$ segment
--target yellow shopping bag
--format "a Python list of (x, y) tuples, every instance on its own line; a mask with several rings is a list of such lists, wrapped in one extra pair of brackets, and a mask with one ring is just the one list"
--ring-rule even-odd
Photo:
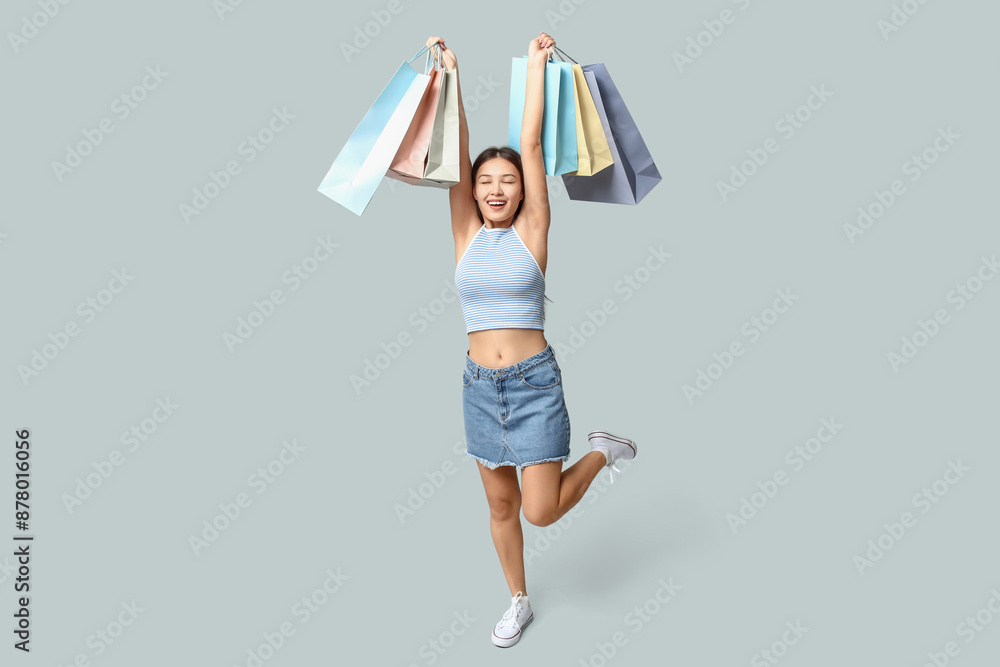
[(575, 62), (572, 67), (573, 73), (578, 149), (578, 170), (571, 175), (590, 176), (614, 164), (613, 156), (601, 120), (581, 66)]

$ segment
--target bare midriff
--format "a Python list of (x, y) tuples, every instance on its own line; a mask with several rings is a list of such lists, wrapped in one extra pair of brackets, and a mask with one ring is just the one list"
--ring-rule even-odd
[(541, 329), (490, 329), (469, 333), (469, 356), (475, 363), (487, 368), (500, 368), (507, 367), (543, 351), (548, 344)]

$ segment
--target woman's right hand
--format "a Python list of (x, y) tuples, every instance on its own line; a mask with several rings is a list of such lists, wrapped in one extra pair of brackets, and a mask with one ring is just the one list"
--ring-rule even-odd
[(427, 40), (426, 46), (429, 48), (433, 47), (435, 44), (440, 43), (440, 52), (435, 54), (435, 60), (440, 63), (443, 60), (444, 67), (449, 70), (453, 70), (457, 68), (457, 59), (453, 51), (446, 47), (443, 39), (439, 37), (433, 36)]

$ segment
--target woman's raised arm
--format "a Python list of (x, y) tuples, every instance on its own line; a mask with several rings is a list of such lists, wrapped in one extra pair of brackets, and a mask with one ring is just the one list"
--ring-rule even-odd
[(455, 72), (458, 96), (459, 124), (459, 144), (460, 178), (458, 183), (449, 189), (449, 194), (453, 235), (457, 240), (465, 238), (472, 222), (478, 220), (476, 203), (473, 196), (472, 172), (469, 151), (469, 136), (467, 119), (462, 99), (460, 78), (458, 74), (457, 59), (453, 51), (446, 47), (443, 39), (439, 37), (430, 37), (426, 46), (431, 47), (436, 43), (440, 43), (441, 51), (436, 57), (441, 59), (445, 68)]
[(548, 48), (556, 43), (548, 34), (542, 33), (530, 42), (526, 79), (525, 104), (522, 119), (520, 143), (524, 183), (524, 199), (522, 215), (529, 225), (543, 231), (547, 231), (550, 219), (550, 212), (545, 170), (541, 146), (541, 129), (544, 110), (544, 85), (546, 65), (548, 58)]

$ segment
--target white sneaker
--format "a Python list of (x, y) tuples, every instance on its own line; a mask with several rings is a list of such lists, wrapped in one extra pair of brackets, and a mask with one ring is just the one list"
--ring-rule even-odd
[(494, 644), (499, 647), (510, 647), (519, 641), (522, 629), (531, 622), (533, 615), (529, 605), (519, 602), (522, 594), (519, 590), (517, 594), (513, 599), (510, 607), (504, 614), (500, 621), (496, 624), (492, 638)]
[(615, 461), (622, 459), (633, 459), (636, 455), (636, 445), (634, 441), (602, 431), (593, 431), (588, 436), (592, 451), (599, 447), (607, 448), (612, 456), (611, 461), (605, 466), (610, 468), (609, 473), (611, 483), (614, 484), (614, 475), (611, 470), (620, 474), (621, 471), (614, 465)]

